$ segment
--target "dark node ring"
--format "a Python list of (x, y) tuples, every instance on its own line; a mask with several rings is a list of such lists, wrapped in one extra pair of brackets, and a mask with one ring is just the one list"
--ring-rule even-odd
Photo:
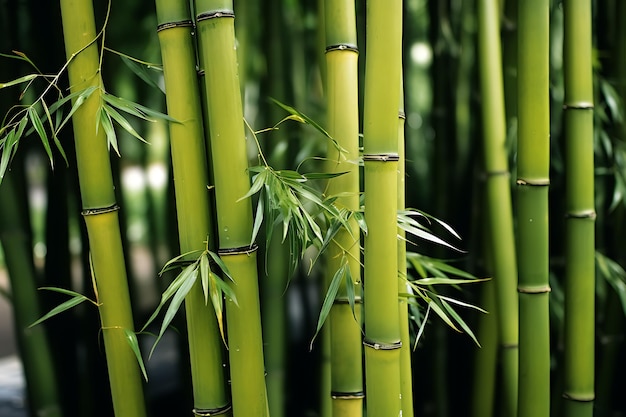
[(211, 19), (216, 18), (221, 18), (223, 17), (232, 18), (236, 17), (234, 11), (230, 10), (218, 10), (214, 11), (204, 12), (198, 15), (196, 19), (199, 23), (199, 21)]
[(331, 391), (331, 398), (334, 399), (343, 399), (347, 400), (356, 399), (362, 399), (366, 396), (365, 395), (363, 391), (355, 392), (347, 392)]
[(223, 256), (231, 255), (246, 254), (250, 254), (256, 252), (258, 249), (258, 245), (255, 243), (251, 245), (240, 246), (242, 247), (229, 248), (219, 249), (218, 252), (219, 255), (225, 255)]
[(566, 213), (565, 218), (568, 219), (588, 219), (592, 220), (596, 219), (596, 214), (595, 210), (586, 210), (588, 211), (574, 212), (570, 212)]
[(226, 413), (232, 409), (232, 404), (229, 403), (224, 406), (219, 408), (211, 409), (198, 409), (194, 408), (192, 411), (195, 416), (202, 417), (218, 416)]
[(548, 284), (544, 286), (536, 287), (518, 287), (518, 293), (529, 294), (542, 294), (551, 292), (551, 288)]
[(402, 346), (402, 342), (400, 341), (393, 343), (387, 343), (375, 342), (369, 339), (365, 338), (363, 340), (363, 345), (370, 348), (377, 350), (393, 350), (400, 349)]
[[(349, 304), (350, 302), (351, 301), (347, 298), (336, 298), (334, 302), (334, 304)], [(360, 304), (363, 302), (361, 297), (360, 296), (356, 296), (354, 300), (354, 301), (356, 304)]]
[(403, 111), (399, 111), (398, 114), (399, 119), (406, 120), (406, 113)]
[(363, 159), (365, 161), (391, 162), (395, 161), (399, 161), (399, 155), (396, 153), (382, 153), (380, 154), (364, 154)]
[(81, 212), (82, 217), (83, 216), (89, 216), (107, 213), (116, 211), (120, 210), (120, 208), (117, 204), (113, 204), (113, 205), (106, 207), (96, 208), (86, 209)]
[(191, 20), (184, 20), (182, 21), (172, 22), (168, 22), (160, 24), (157, 27), (157, 32), (167, 29), (178, 27), (193, 27), (193, 21)]
[(529, 180), (523, 179), (519, 178), (521, 179), (517, 179), (516, 183), (517, 185), (528, 186), (548, 186), (550, 185), (550, 181), (549, 179), (545, 179)]
[(351, 51), (358, 53), (358, 48), (356, 45), (350, 44), (336, 44), (334, 45), (330, 45), (325, 48), (325, 52), (327, 53), (333, 51), (340, 51), (344, 50)]

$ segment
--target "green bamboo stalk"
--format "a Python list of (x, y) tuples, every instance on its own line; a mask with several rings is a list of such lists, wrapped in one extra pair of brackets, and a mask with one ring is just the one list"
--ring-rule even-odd
[[(408, 293), (407, 288), (407, 280), (406, 241), (405, 242), (406, 233), (404, 229), (398, 227), (398, 251), (397, 249), (398, 269), (399, 317), (401, 341), (402, 345), (400, 351), (400, 376), (401, 408), (403, 417), (413, 417), (414, 413), (413, 406), (413, 393), (411, 355), (411, 348), (409, 328), (409, 322), (408, 299), (402, 295)], [(401, 77), (400, 102), (399, 111), (398, 134), (398, 152), (399, 156), (397, 182), (397, 204), (398, 210), (404, 210), (406, 206), (405, 197), (405, 181), (406, 177), (405, 162), (405, 136), (404, 132), (406, 116), (404, 108), (403, 85), (403, 77)]]
[(45, 326), (28, 327), (41, 317), (37, 292), (37, 279), (32, 257), (31, 239), (23, 228), (25, 211), (19, 203), (18, 193), (13, 178), (17, 171), (5, 176), (0, 187), (0, 237), (10, 280), (15, 324), (16, 338), (24, 370), (30, 411), (31, 415), (62, 416), (61, 404), (57, 390), (57, 378)]
[[(116, 204), (107, 144), (104, 128), (96, 129), (97, 124), (96, 117), (100, 101), (99, 94), (92, 94), (73, 115), (73, 122), (83, 213), (88, 232), (93, 272), (98, 293), (99, 308), (115, 416), (134, 417), (146, 416), (140, 370), (135, 356), (127, 340), (126, 331), (133, 331), (133, 325), (119, 224), (118, 208)], [(72, 93), (93, 86), (102, 88), (97, 44), (93, 42), (96, 37), (93, 6), (90, 0), (61, 0), (61, 7), (66, 55), (72, 61), (67, 69)]]
[[(326, 65), (327, 127), (330, 134), (346, 152), (342, 155), (335, 146), (329, 145), (327, 153), (328, 163), (327, 172), (345, 172), (345, 174), (329, 180), (327, 193), (331, 195), (346, 193), (343, 197), (337, 199), (337, 204), (351, 211), (359, 211), (359, 172), (358, 161), (359, 151), (358, 84), (358, 57), (355, 6), (354, 1), (326, 0), (324, 4), (325, 19)], [(326, 282), (328, 287), (338, 269), (347, 263), (354, 286), (357, 299), (354, 308), (354, 316), (350, 305), (345, 280), (341, 286), (329, 315), (330, 333), (331, 392), (324, 393), (332, 397), (332, 416), (359, 416), (363, 415), (362, 347), (360, 322), (361, 316), (361, 281), (359, 228), (354, 218), (349, 223), (351, 230), (342, 229), (337, 233), (334, 243), (328, 250), (326, 270)]]
[(401, 335), (399, 323), (397, 247), (397, 219), (398, 121), (398, 105), (400, 98), (402, 15), (402, 1), (371, 0), (367, 8), (367, 52), (365, 68), (364, 141), (365, 188), (365, 215), (368, 231), (365, 237), (364, 284), (366, 398), (367, 414), (372, 417), (397, 416), (401, 414), (400, 387), (400, 359)]
[[(168, 114), (181, 122), (170, 124), (170, 138), (174, 178), (180, 248), (182, 253), (205, 250), (207, 238), (210, 249), (214, 246), (212, 223), (212, 210), (206, 185), (208, 177), (202, 119), (202, 111), (199, 93), (194, 40), (192, 35), (193, 25), (188, 1), (156, 0), (158, 34), (163, 62)], [(222, 353), (222, 343), (216, 318), (211, 306), (205, 301), (200, 280), (197, 280), (185, 300), (194, 405), (194, 412), (199, 415), (218, 412), (230, 408), (230, 401), (226, 392)]]
[(511, 197), (510, 178), (506, 145), (506, 128), (500, 39), (499, 10), (497, 0), (477, 0), (479, 74), (482, 104), (483, 148), (483, 155), (486, 180), (486, 195), (489, 206), (488, 227), (496, 297), (496, 315), (498, 323), (499, 348), (502, 359), (502, 395), (503, 413), (508, 416), (515, 416), (517, 408), (518, 382), (518, 306), (516, 290), (517, 278)]
[(210, 122), (211, 157), (215, 183), (219, 252), (234, 279), (233, 289), (239, 304), (228, 298), (226, 304), (232, 399), (234, 416), (264, 416), (269, 415), (265, 382), (256, 254), (256, 244), (250, 242), (253, 222), (250, 199), (240, 200), (248, 191), (250, 186), (240, 89), (237, 71), (237, 62), (234, 29), (234, 16), (232, 0), (196, 0), (197, 25), (205, 75), (207, 102), (207, 112)]
[(526, 0), (518, 3), (518, 143), (517, 158), (518, 162), (517, 197), (518, 229), (519, 234), (518, 249), (519, 281), (518, 285), (519, 299), (519, 372), (518, 417), (548, 417), (550, 409), (550, 379), (549, 296), (548, 203), (549, 167), (549, 0)]
[(572, 417), (592, 416), (594, 400), (595, 294), (595, 246), (594, 235), (595, 229), (594, 184), (593, 119), (592, 38), (591, 21), (591, 0), (566, 0), (564, 4), (564, 80), (565, 92), (564, 107), (565, 129), (566, 229), (565, 273), (564, 382), (565, 416)]

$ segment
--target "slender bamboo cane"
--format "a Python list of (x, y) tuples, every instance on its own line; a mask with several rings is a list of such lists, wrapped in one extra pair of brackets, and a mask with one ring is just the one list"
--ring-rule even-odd
[(550, 409), (550, 353), (548, 304), (549, 300), (548, 202), (549, 162), (549, 0), (527, 0), (518, 3), (518, 177), (517, 205), (519, 240), (518, 254), (519, 276), (519, 382), (518, 417), (548, 417)]
[(367, 414), (372, 417), (396, 416), (401, 414), (400, 389), (400, 360), (401, 334), (399, 326), (397, 247), (397, 219), (398, 119), (398, 105), (400, 98), (402, 14), (402, 1), (371, 0), (367, 7), (367, 49), (365, 77), (364, 130), (365, 197), (365, 214), (368, 230), (365, 239), (364, 284), (366, 399)]
[[(325, 14), (327, 122), (328, 131), (347, 152), (341, 156), (335, 146), (328, 145), (328, 172), (346, 172), (342, 176), (329, 180), (328, 195), (345, 194), (336, 203), (352, 211), (359, 210), (359, 177), (358, 158), (359, 154), (358, 85), (358, 51), (356, 41), (356, 21), (354, 0), (334, 1), (325, 0), (324, 8)], [(354, 306), (354, 316), (350, 306), (345, 281), (341, 286), (330, 312), (331, 393), (332, 401), (332, 416), (362, 416), (363, 409), (362, 359), (360, 285), (360, 248), (359, 229), (355, 219), (350, 220), (351, 230), (342, 230), (338, 232), (333, 245), (329, 248), (326, 271), (326, 279), (328, 286), (337, 271), (347, 263), (356, 292), (357, 302)]]
[(564, 4), (564, 74), (565, 92), (564, 109), (566, 143), (565, 148), (566, 203), (565, 302), (565, 320), (564, 383), (565, 415), (569, 417), (593, 416), (594, 401), (595, 291), (595, 253), (594, 230), (596, 213), (594, 207), (593, 97), (592, 61), (591, 0), (566, 0)]
[[(212, 210), (206, 185), (208, 178), (202, 120), (202, 113), (196, 68), (196, 57), (193, 36), (193, 23), (187, 1), (174, 1), (156, 0), (158, 33), (163, 61), (168, 114), (181, 122), (170, 124), (170, 139), (174, 177), (180, 249), (182, 253), (205, 249), (207, 238), (213, 248)], [(204, 298), (201, 283), (198, 279), (185, 299), (194, 404), (194, 414), (199, 415), (224, 411), (231, 407), (226, 391), (222, 355), (222, 344), (215, 314)]]
[(252, 212), (250, 199), (240, 200), (250, 188), (240, 89), (237, 71), (237, 62), (234, 29), (234, 14), (231, 0), (196, 0), (197, 25), (205, 75), (207, 102), (207, 111), (210, 123), (211, 156), (215, 182), (217, 220), (219, 243), (219, 253), (235, 281), (233, 287), (238, 303), (228, 299), (226, 304), (232, 399), (234, 416), (264, 416), (269, 415), (265, 382), (256, 254), (256, 244), (250, 242), (252, 234)]
[[(100, 314), (115, 415), (124, 417), (145, 416), (145, 409), (141, 377), (137, 360), (128, 343), (125, 330), (133, 331), (133, 325), (119, 224), (118, 209), (116, 204), (107, 144), (104, 128), (97, 129), (96, 116), (100, 99), (98, 94), (92, 94), (73, 115), (73, 122), (83, 213), (87, 228), (94, 274), (98, 295)], [(96, 37), (93, 9), (91, 0), (61, 0), (61, 6), (66, 56), (73, 59), (68, 68), (71, 91), (79, 91), (91, 86), (102, 87), (99, 69), (98, 45), (93, 42)]]
[[(406, 233), (402, 228), (398, 228), (398, 248), (397, 252), (398, 266), (399, 317), (401, 340), (402, 345), (400, 351), (400, 381), (402, 417), (414, 417), (413, 403), (412, 371), (411, 356), (411, 348), (409, 328), (409, 314), (407, 297), (402, 295), (407, 293), (407, 281), (406, 240), (405, 242)], [(399, 111), (398, 134), (398, 152), (399, 156), (398, 167), (397, 192), (397, 204), (398, 210), (404, 210), (406, 206), (405, 197), (405, 179), (406, 175), (405, 164), (405, 136), (404, 132), (406, 116), (404, 111), (403, 82), (403, 77), (401, 77), (400, 102)]]
[(20, 204), (13, 177), (18, 172), (12, 172), (5, 176), (0, 187), (0, 238), (3, 248), (11, 285), (17, 343), (19, 348), (25, 375), (29, 404), (32, 415), (61, 416), (62, 412), (57, 389), (57, 380), (45, 326), (28, 327), (41, 317), (36, 287), (37, 283), (36, 274), (32, 259), (32, 248), (26, 231), (21, 227), (25, 212)]
[(486, 180), (486, 194), (489, 206), (488, 226), (490, 243), (489, 247), (492, 252), (490, 257), (493, 266), (500, 351), (502, 358), (502, 377), (503, 413), (508, 416), (515, 416), (517, 408), (518, 370), (518, 306), (516, 290), (517, 279), (510, 182), (506, 144), (506, 131), (501, 52), (499, 32), (499, 10), (497, 0), (477, 0), (479, 73), (482, 104), (483, 150)]

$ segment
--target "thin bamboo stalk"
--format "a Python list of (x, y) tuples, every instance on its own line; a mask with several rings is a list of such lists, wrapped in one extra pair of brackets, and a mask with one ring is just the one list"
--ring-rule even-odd
[[(407, 280), (406, 241), (405, 242), (406, 232), (402, 229), (398, 227), (398, 248), (397, 252), (398, 266), (399, 317), (401, 341), (402, 346), (400, 350), (400, 373), (401, 407), (403, 417), (413, 417), (414, 413), (413, 400), (412, 372), (411, 355), (411, 347), (409, 327), (409, 321), (408, 300), (403, 294), (408, 293), (407, 288)], [(405, 197), (405, 181), (406, 177), (405, 162), (405, 136), (404, 132), (406, 116), (404, 111), (403, 82), (401, 76), (400, 102), (399, 111), (398, 134), (398, 152), (399, 156), (398, 167), (397, 192), (397, 204), (398, 210), (404, 210), (406, 206)]]
[(0, 188), (0, 236), (10, 281), (14, 314), (16, 338), (24, 370), (28, 397), (28, 402), (32, 415), (63, 416), (57, 390), (57, 380), (46, 330), (42, 325), (32, 328), (28, 327), (41, 317), (37, 292), (37, 279), (32, 257), (31, 239), (23, 228), (25, 211), (19, 203), (18, 193), (13, 178), (17, 171), (5, 175)]
[(595, 296), (595, 253), (594, 228), (595, 224), (594, 189), (593, 112), (592, 43), (591, 18), (591, 0), (566, 0), (564, 4), (564, 78), (565, 88), (564, 113), (565, 123), (566, 229), (565, 272), (564, 382), (565, 416), (572, 417), (592, 416), (594, 400)]
[(398, 132), (398, 105), (400, 98), (402, 16), (402, 2), (374, 0), (367, 4), (367, 50), (365, 76), (364, 133), (365, 195), (365, 217), (368, 229), (365, 239), (364, 282), (366, 400), (367, 414), (372, 417), (401, 415), (400, 388), (400, 360), (401, 334), (399, 324), (397, 246), (397, 206)]
[(488, 225), (491, 255), (490, 257), (493, 267), (500, 352), (502, 359), (502, 374), (503, 414), (515, 417), (517, 408), (518, 370), (518, 306), (516, 290), (517, 278), (511, 197), (510, 178), (506, 145), (506, 128), (500, 38), (499, 11), (497, 0), (477, 0), (479, 74), (482, 104), (483, 148), (484, 167), (486, 179), (486, 195), (489, 206)]
[(215, 184), (219, 253), (234, 279), (233, 288), (238, 304), (228, 298), (226, 303), (227, 323), (233, 412), (235, 416), (265, 416), (269, 414), (265, 382), (256, 254), (256, 245), (250, 242), (253, 222), (250, 199), (239, 200), (249, 191), (250, 185), (240, 88), (237, 70), (237, 61), (234, 30), (234, 15), (232, 1), (196, 0), (197, 25), (204, 69), (207, 101), (207, 112), (210, 122), (211, 158)]
[[(128, 343), (125, 330), (134, 331), (119, 224), (118, 209), (116, 204), (107, 144), (104, 128), (97, 129), (96, 116), (100, 99), (98, 94), (92, 94), (73, 115), (73, 122), (83, 213), (88, 232), (95, 283), (98, 293), (100, 315), (115, 416), (145, 417), (145, 409), (141, 376), (137, 360)], [(92, 86), (102, 87), (99, 69), (98, 47), (94, 42), (96, 34), (92, 2), (88, 0), (61, 0), (61, 7), (66, 55), (72, 61), (67, 69), (72, 93)]]
[(549, 299), (548, 203), (549, 163), (549, 0), (526, 0), (518, 3), (518, 154), (517, 205), (519, 241), (518, 252), (519, 280), (518, 286), (519, 298), (519, 372), (518, 417), (548, 417), (550, 410), (550, 376)]
[[(358, 158), (359, 154), (358, 83), (358, 52), (357, 48), (355, 4), (352, 0), (336, 1), (327, 0), (324, 5), (325, 18), (327, 121), (328, 131), (346, 151), (342, 156), (334, 146), (329, 145), (327, 155), (329, 172), (346, 172), (338, 177), (328, 181), (328, 195), (345, 194), (336, 201), (339, 206), (355, 211), (359, 210), (359, 175)], [(359, 227), (353, 218), (349, 223), (351, 230), (342, 230), (337, 233), (334, 244), (329, 247), (326, 270), (326, 281), (328, 286), (337, 271), (347, 262), (355, 289), (356, 302), (354, 306), (354, 316), (350, 306), (345, 281), (340, 287), (329, 316), (330, 325), (331, 387), (332, 406), (332, 416), (361, 416), (363, 412), (363, 402), (361, 321), (361, 275)]]
[[(209, 247), (214, 248), (212, 220), (213, 212), (206, 185), (208, 178), (205, 144), (202, 121), (202, 111), (199, 93), (194, 40), (192, 36), (193, 24), (188, 1), (172, 1), (156, 0), (158, 34), (163, 61), (168, 114), (181, 122), (170, 124), (170, 138), (175, 189), (180, 249), (183, 254), (195, 250), (201, 251), (206, 248), (208, 239)], [(197, 280), (185, 300), (192, 382), (195, 413), (214, 413), (231, 407), (226, 391), (222, 352), (222, 343), (215, 314), (205, 300), (200, 280)]]

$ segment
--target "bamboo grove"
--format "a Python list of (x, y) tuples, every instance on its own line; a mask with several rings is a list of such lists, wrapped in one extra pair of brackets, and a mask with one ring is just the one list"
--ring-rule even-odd
[[(26, 401), (17, 416), (306, 416), (333, 417), (434, 416), (605, 417), (625, 415), (626, 403), (618, 389), (623, 360), (626, 301), (626, 254), (622, 238), (626, 208), (626, 34), (622, 20), (626, 9), (621, 0), (339, 0), (297, 1), (169, 0), (113, 2), (78, 0), (38, 3), (0, 1), (0, 300), (11, 307), (14, 337), (0, 340), (0, 352), (15, 350), (24, 372)], [(0, 415), (6, 401), (0, 388)]]

